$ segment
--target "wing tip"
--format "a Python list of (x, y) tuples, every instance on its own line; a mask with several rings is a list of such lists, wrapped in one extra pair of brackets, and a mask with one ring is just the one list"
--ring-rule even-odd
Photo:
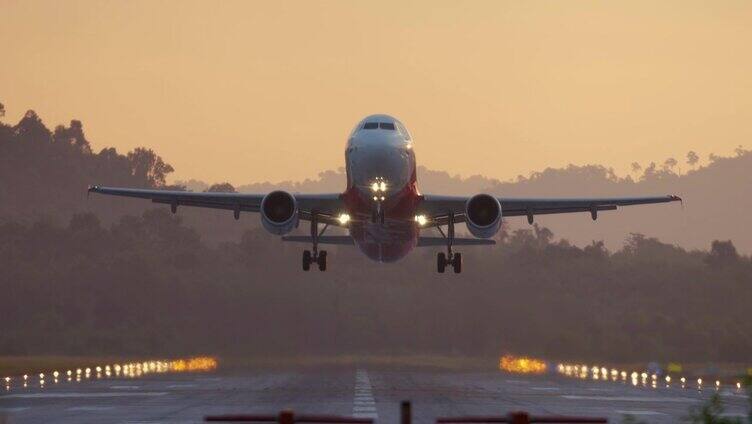
[(91, 192), (99, 192), (100, 186), (98, 185), (89, 185), (87, 189), (87, 200)]

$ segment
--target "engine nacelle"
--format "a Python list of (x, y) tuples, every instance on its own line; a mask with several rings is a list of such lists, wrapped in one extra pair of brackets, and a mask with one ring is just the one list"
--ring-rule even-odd
[(272, 234), (283, 235), (288, 233), (297, 227), (299, 218), (297, 203), (293, 195), (284, 191), (273, 191), (265, 196), (261, 202), (260, 211), (262, 224), (264, 228)]
[(502, 216), (502, 210), (499, 200), (493, 196), (485, 194), (479, 194), (472, 197), (467, 201), (465, 213), (467, 227), (474, 236), (480, 238), (489, 238), (495, 235), (500, 229)]

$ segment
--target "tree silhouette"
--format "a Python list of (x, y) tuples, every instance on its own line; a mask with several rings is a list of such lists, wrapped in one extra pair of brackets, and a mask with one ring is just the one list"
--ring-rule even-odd
[(724, 241), (714, 240), (711, 245), (711, 249), (706, 259), (707, 264), (713, 267), (721, 267), (733, 264), (739, 261), (739, 255), (731, 240)]
[(132, 175), (144, 181), (146, 186), (153, 187), (157, 187), (164, 186), (166, 182), (166, 175), (174, 171), (172, 166), (164, 162), (153, 150), (140, 147), (128, 153), (127, 157), (130, 167)]
[(233, 185), (227, 182), (223, 182), (225, 183), (219, 183), (211, 185), (206, 191), (207, 192), (217, 192), (233, 193), (237, 192)]
[(686, 156), (686, 160), (687, 164), (693, 167), (698, 163), (700, 158), (699, 157), (696, 152), (692, 151), (689, 151)]
[(668, 158), (664, 161), (663, 168), (666, 171), (673, 171), (674, 168), (678, 165), (678, 161), (674, 158)]

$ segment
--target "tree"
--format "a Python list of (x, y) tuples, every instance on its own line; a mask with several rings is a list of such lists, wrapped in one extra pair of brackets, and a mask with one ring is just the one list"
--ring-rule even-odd
[(699, 162), (699, 157), (696, 152), (692, 151), (689, 151), (686, 156), (686, 160), (687, 164), (693, 167)]
[(663, 168), (666, 171), (671, 171), (678, 165), (678, 161), (674, 158), (668, 158), (664, 161)]
[(637, 162), (633, 162), (631, 165), (631, 169), (633, 173), (638, 173), (642, 168), (642, 166)]
[(164, 186), (166, 182), (166, 176), (175, 170), (172, 166), (164, 162), (161, 157), (157, 155), (153, 150), (140, 147), (128, 153), (127, 157), (130, 167), (132, 175), (144, 181), (147, 186), (152, 187)]
[(711, 245), (711, 249), (705, 261), (709, 266), (716, 267), (721, 267), (736, 263), (739, 259), (739, 255), (731, 240), (724, 241), (714, 240)]
[(53, 139), (56, 143), (60, 143), (72, 146), (74, 146), (81, 151), (87, 153), (91, 153), (91, 149), (90, 144), (84, 135), (82, 123), (80, 120), (71, 120), (69, 128), (62, 125), (57, 126), (53, 135)]
[(47, 143), (51, 140), (51, 134), (50, 132), (36, 113), (32, 110), (28, 110), (19, 122), (13, 129), (16, 136), (17, 137), (27, 142), (32, 142), (40, 144)]
[(5, 113), (5, 108), (3, 103), (0, 102), (0, 117), (4, 117), (6, 112)]
[(218, 183), (214, 184), (207, 189), (206, 192), (217, 192), (232, 193), (236, 193), (236, 190), (233, 185), (227, 182), (223, 182), (225, 183)]

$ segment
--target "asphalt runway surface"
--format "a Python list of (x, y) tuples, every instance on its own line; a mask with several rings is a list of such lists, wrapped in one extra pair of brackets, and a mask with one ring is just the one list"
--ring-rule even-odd
[[(245, 413), (276, 413), (283, 409), (291, 409), (296, 413), (332, 414), (375, 418), (376, 423), (399, 423), (399, 402), (410, 399), (415, 423), (434, 423), (437, 416), (501, 415), (514, 410), (524, 410), (534, 414), (554, 414), (607, 417), (610, 423), (622, 423), (627, 413), (641, 422), (654, 423), (683, 422), (690, 408), (708, 399), (715, 389), (707, 388), (700, 392), (695, 388), (633, 386), (629, 383), (583, 380), (556, 375), (524, 376), (492, 371), (452, 371), (411, 368), (391, 368), (364, 366), (277, 370), (219, 371), (211, 373), (159, 374), (138, 378), (111, 378), (46, 384), (44, 388), (32, 382), (26, 388), (14, 386), (7, 391), (0, 386), (0, 423), (200, 423), (205, 415)], [(721, 388), (720, 392), (729, 416), (746, 416), (747, 398), (741, 391)]]

